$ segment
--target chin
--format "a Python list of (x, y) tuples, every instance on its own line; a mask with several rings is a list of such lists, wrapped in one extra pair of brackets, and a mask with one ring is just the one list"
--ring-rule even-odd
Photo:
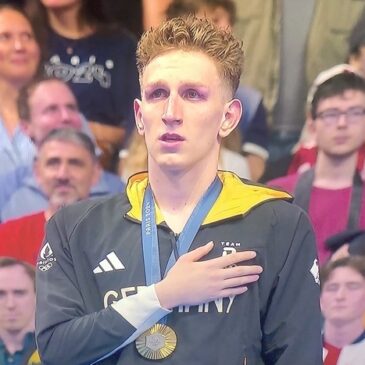
[(74, 203), (81, 199), (79, 199), (79, 197), (72, 195), (56, 195), (49, 199), (53, 206), (54, 205), (60, 207), (66, 206)]

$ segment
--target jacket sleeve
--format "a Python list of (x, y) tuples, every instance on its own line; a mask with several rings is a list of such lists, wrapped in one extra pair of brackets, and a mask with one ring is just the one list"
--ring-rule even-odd
[[(91, 364), (108, 357), (134, 340), (140, 334), (150, 327), (170, 311), (161, 308), (153, 286), (148, 287), (141, 292), (120, 300), (112, 305), (97, 311), (88, 310), (92, 307), (87, 301), (91, 299), (85, 294), (85, 288), (81, 288), (75, 268), (77, 264), (77, 257), (73, 257), (69, 246), (66, 231), (61, 214), (62, 209), (47, 225), (45, 242), (38, 258), (36, 273), (37, 299), (36, 314), (36, 337), (42, 363), (46, 365), (55, 365), (60, 363), (76, 365)], [(92, 282), (88, 291), (97, 289)]]
[(314, 235), (306, 214), (298, 207), (290, 205), (284, 215), (278, 215), (270, 254), (268, 260), (275, 261), (278, 266), (277, 275), (265, 312), (263, 322), (263, 356), (265, 364), (276, 365), (286, 365), (290, 364), (303, 365), (322, 365), (321, 315), (319, 302), (320, 294), (318, 263)]

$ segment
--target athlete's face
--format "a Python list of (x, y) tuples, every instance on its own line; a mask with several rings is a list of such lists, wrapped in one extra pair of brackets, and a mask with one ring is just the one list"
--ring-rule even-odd
[(85, 148), (77, 144), (62, 141), (52, 140), (42, 145), (39, 151), (35, 165), (35, 172), (37, 180), (42, 190), (49, 199), (51, 206), (58, 207), (70, 204), (74, 202), (88, 197), (92, 186), (99, 180), (99, 169), (96, 162)]
[(66, 127), (74, 128), (80, 130), (82, 126), (82, 122), (76, 99), (67, 85), (57, 80), (44, 81), (37, 85), (31, 93), (28, 100), (30, 115), (30, 121), (22, 121), (22, 126), (26, 134), (28, 134), (35, 144), (39, 144), (51, 130)]
[(33, 329), (34, 323), (35, 301), (35, 297), (34, 282), (26, 272), (24, 268), (20, 265), (11, 266), (0, 268), (0, 334), (4, 332), (15, 334), (26, 329), (30, 331)]
[(342, 325), (354, 321), (362, 321), (363, 315), (365, 311), (365, 279), (360, 273), (349, 267), (339, 267), (334, 269), (328, 280), (324, 283), (321, 294), (321, 309), (326, 321), (330, 321), (334, 324)]
[(144, 135), (148, 151), (148, 161), (149, 169), (158, 164), (159, 168), (177, 170), (189, 170), (195, 166), (200, 166), (203, 171), (206, 166), (213, 164), (217, 165), (220, 141), (231, 132), (238, 123), (241, 113), (241, 106), (238, 100), (230, 100), (230, 92), (229, 88), (218, 71), (218, 67), (213, 60), (201, 52), (193, 51), (188, 52), (179, 50), (165, 53), (153, 59), (145, 68), (141, 81), (142, 101), (135, 100), (135, 113), (138, 132)]

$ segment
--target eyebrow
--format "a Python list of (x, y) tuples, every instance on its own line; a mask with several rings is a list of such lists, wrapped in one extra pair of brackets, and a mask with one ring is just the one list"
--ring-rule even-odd
[[(179, 88), (183, 86), (183, 87), (200, 88), (208, 88), (209, 86), (203, 83), (194, 81), (183, 81), (179, 87)], [(161, 80), (157, 80), (149, 83), (146, 83), (144, 89), (148, 89), (158, 87), (166, 87), (166, 81)]]

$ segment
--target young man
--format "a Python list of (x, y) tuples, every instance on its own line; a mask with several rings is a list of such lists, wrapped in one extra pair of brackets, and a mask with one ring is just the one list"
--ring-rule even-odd
[[(47, 207), (37, 205), (39, 200), (34, 198), (27, 188), (19, 189), (12, 197), (2, 211), (5, 218), (12, 215), (21, 216), (20, 218), (10, 220), (0, 225), (0, 256), (6, 256), (15, 257), (35, 265), (37, 257), (44, 235), (46, 221), (58, 211), (61, 207), (89, 197), (91, 189), (100, 176), (100, 172), (93, 142), (84, 134), (71, 128), (52, 130), (41, 143), (35, 165), (35, 175), (43, 197), (47, 200)], [(23, 214), (27, 212), (33, 212), (33, 214)]]
[(314, 168), (302, 174), (296, 174), (273, 180), (268, 183), (273, 186), (278, 186), (294, 193), (296, 197), (295, 202), (307, 211), (312, 221), (316, 235), (320, 262), (324, 263), (328, 258), (331, 252), (325, 247), (324, 241), (329, 237), (347, 228), (365, 227), (365, 217), (363, 185), (356, 168), (359, 148), (363, 145), (365, 138), (365, 80), (353, 72), (344, 71), (321, 80), (320, 84), (316, 86), (311, 105), (311, 119), (310, 124), (316, 139), (318, 150), (317, 160)]
[(12, 258), (0, 257), (0, 364), (7, 364), (21, 365), (26, 364), (40, 364), (39, 357), (37, 353), (34, 332), (35, 292), (35, 278), (34, 268), (28, 264)]
[(324, 365), (360, 365), (364, 363), (365, 357), (365, 333), (363, 324), (363, 320), (365, 311), (365, 261), (364, 257), (358, 256), (344, 258), (331, 262), (321, 270), (321, 306), (323, 315), (325, 320), (323, 333), (324, 339), (324, 347), (323, 351)]
[[(239, 86), (235, 94), (235, 98), (239, 99), (242, 103), (244, 112), (241, 117), (237, 132), (240, 138), (237, 138), (244, 143), (238, 147), (237, 152), (243, 153), (249, 165), (251, 180), (256, 181), (260, 178), (265, 168), (265, 164), (268, 157), (268, 128), (266, 118), (266, 112), (263, 103), (262, 96), (256, 89), (245, 86)], [(174, 17), (185, 16), (195, 14), (197, 17), (209, 19), (220, 28), (232, 31), (236, 16), (236, 7), (233, 0), (172, 0), (166, 11), (166, 15), (169, 20)]]
[[(241, 115), (241, 103), (236, 99), (232, 99), (239, 82), (243, 52), (240, 44), (231, 33), (219, 30), (207, 20), (176, 18), (145, 34), (140, 41), (137, 54), (143, 100), (135, 100), (135, 114), (138, 131), (145, 137), (148, 153), (148, 173), (136, 174), (130, 181), (125, 195), (76, 205), (62, 210), (49, 221), (44, 246), (39, 257), (37, 275), (37, 341), (43, 361), (49, 365), (58, 364), (60, 359), (67, 364), (147, 364), (152, 362), (177, 365), (186, 364), (321, 364), (321, 350), (318, 272), (313, 234), (307, 219), (300, 209), (291, 204), (289, 194), (242, 182), (235, 174), (217, 171), (220, 142), (236, 127)], [(47, 270), (40, 269), (49, 263), (53, 265)]]
[[(92, 133), (88, 127), (87, 123), (80, 114), (76, 99), (69, 87), (64, 82), (57, 79), (37, 79), (23, 88), (20, 92), (18, 103), (18, 112), (21, 118), (21, 126), (23, 131), (34, 142), (34, 153), (29, 156), (29, 161), (33, 161), (40, 143), (51, 130), (68, 127), (83, 131), (92, 137)], [(0, 207), (4, 207), (11, 195), (18, 189), (24, 187), (29, 189), (33, 194), (33, 198), (37, 200), (37, 205), (44, 209), (47, 205), (47, 199), (41, 192), (36, 182), (33, 174), (32, 163), (25, 165), (19, 166), (11, 173), (4, 175), (0, 175)], [(124, 187), (117, 175), (103, 171), (97, 184), (92, 188), (91, 196), (97, 196), (122, 192)]]

